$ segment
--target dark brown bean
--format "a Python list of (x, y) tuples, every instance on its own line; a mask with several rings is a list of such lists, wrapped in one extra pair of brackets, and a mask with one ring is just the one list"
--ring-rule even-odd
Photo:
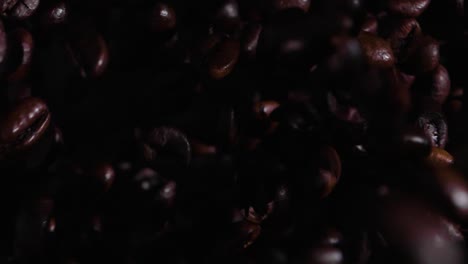
[(26, 99), (20, 103), (8, 113), (4, 120), (0, 124), (0, 153), (5, 154), (19, 151), (29, 147), (35, 143), (44, 135), (50, 124), (50, 114), (47, 106), (41, 99), (32, 97)]
[(435, 70), (425, 74), (417, 77), (416, 80), (414, 89), (424, 97), (428, 97), (434, 102), (440, 105), (444, 104), (446, 100), (450, 93), (451, 84), (450, 77), (447, 70), (443, 65), (439, 65)]
[(344, 257), (344, 253), (338, 248), (330, 246), (322, 246), (320, 247), (315, 247), (311, 249), (308, 250), (307, 255), (307, 259), (308, 260), (303, 263), (312, 264), (310, 263), (317, 264), (340, 264), (344, 263), (345, 259)]
[(152, 8), (149, 22), (151, 30), (156, 33), (165, 32), (172, 30), (176, 27), (177, 20), (175, 10), (170, 6), (168, 4), (157, 2)]
[(395, 55), (399, 58), (401, 53), (405, 51), (409, 46), (417, 37), (421, 36), (421, 29), (416, 19), (410, 18), (405, 19), (390, 19), (384, 33), (385, 38), (389, 41), (393, 51)]
[(364, 21), (361, 26), (361, 31), (366, 32), (372, 34), (377, 34), (378, 30), (378, 22), (377, 18), (373, 15), (368, 13)]
[(431, 37), (427, 36), (422, 36), (415, 39), (409, 46), (406, 52), (402, 54), (399, 63), (403, 71), (412, 74), (419, 73), (426, 73), (434, 70), (439, 64), (440, 59), (439, 46), (439, 42)]
[(383, 39), (372, 34), (365, 32), (360, 32), (358, 39), (361, 45), (362, 50), (367, 63), (372, 66), (374, 66), (386, 68), (394, 66), (395, 60), (394, 55), (389, 43)]
[(82, 77), (97, 77), (103, 74), (107, 68), (109, 56), (107, 45), (105, 41), (101, 35), (92, 31), (87, 31), (83, 28), (77, 30), (72, 37), (68, 47), (69, 55), (74, 63), (80, 70)]
[(13, 17), (19, 20), (21, 20), (25, 19), (29, 17), (35, 12), (39, 5), (40, 1), (38, 0), (20, 0), (15, 2), (17, 3), (13, 6), (11, 8), (9, 11), (9, 16)]
[(388, 10), (392, 13), (403, 16), (410, 17), (416, 17), (422, 14), (424, 11), (429, 5), (431, 1), (429, 0), (388, 0), (388, 5), (387, 3)]
[(462, 174), (457, 171), (450, 168), (445, 168), (438, 170), (435, 174), (435, 182), (436, 190), (442, 197), (446, 203), (453, 212), (457, 217), (464, 222), (468, 221), (468, 183)]
[(431, 153), (430, 154), (427, 158), (427, 162), (430, 166), (437, 167), (445, 167), (449, 166), (453, 164), (454, 160), (453, 156), (442, 148), (432, 147)]
[(221, 79), (229, 75), (234, 68), (238, 60), (240, 52), (240, 45), (238, 41), (234, 40), (227, 39), (218, 44), (214, 49), (208, 59), (208, 67), (209, 75), (214, 79)]

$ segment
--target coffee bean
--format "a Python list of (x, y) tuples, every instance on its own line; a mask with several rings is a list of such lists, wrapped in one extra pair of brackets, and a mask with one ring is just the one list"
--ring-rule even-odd
[(435, 191), (439, 194), (455, 215), (465, 222), (468, 218), (468, 203), (466, 198), (468, 197), (468, 184), (465, 178), (457, 171), (450, 168), (444, 168), (435, 172)]
[(309, 250), (308, 249), (307, 255), (307, 259), (304, 263), (328, 264), (339, 264), (344, 263), (344, 254), (339, 248), (323, 246), (324, 247), (316, 247)]
[(439, 44), (436, 40), (428, 36), (422, 36), (415, 39), (409, 46), (406, 53), (402, 54), (399, 63), (403, 71), (410, 74), (421, 73), (426, 73), (434, 70), (438, 66), (440, 61)]
[(416, 79), (415, 85), (414, 89), (420, 94), (425, 97), (428, 97), (434, 102), (441, 105), (445, 102), (450, 93), (451, 85), (450, 77), (445, 67), (439, 64), (433, 71), (426, 74), (422, 75)]
[(16, 1), (16, 4), (10, 7), (9, 14), (12, 17), (19, 20), (23, 20), (29, 17), (35, 12), (39, 5), (40, 1), (38, 0), (18, 0), (20, 1)]
[(41, 23), (46, 26), (63, 24), (67, 21), (69, 14), (69, 8), (66, 2), (58, 1), (48, 6), (43, 10), (42, 11), (40, 15)]
[(427, 158), (427, 162), (432, 166), (437, 167), (444, 167), (452, 165), (454, 161), (454, 159), (452, 155), (443, 149), (435, 147), (432, 147), (432, 150), (430, 154)]
[(387, 6), (389, 11), (395, 14), (408, 17), (416, 17), (420, 15), (429, 5), (431, 1), (429, 0), (389, 0)]
[(176, 14), (175, 10), (169, 5), (164, 3), (157, 2), (151, 9), (151, 14), (149, 23), (152, 31), (158, 33), (162, 32), (166, 32), (174, 29), (177, 23)]
[(209, 75), (214, 79), (218, 80), (223, 78), (230, 74), (234, 68), (238, 60), (239, 55), (240, 51), (240, 45), (238, 41), (234, 40), (228, 39), (224, 40), (215, 47), (208, 59), (208, 67)]
[(417, 126), (423, 130), (426, 135), (430, 140), (432, 146), (437, 147), (444, 148), (447, 143), (447, 137), (448, 139), (447, 130), (447, 125), (442, 114), (438, 113), (428, 113), (420, 116), (417, 121)]
[(32, 97), (26, 99), (13, 108), (5, 117), (0, 126), (0, 143), (2, 155), (13, 153), (28, 148), (37, 142), (46, 133), (51, 121), (51, 117), (46, 104), (41, 99)]
[(367, 14), (365, 19), (361, 26), (361, 31), (373, 34), (377, 34), (378, 28), (378, 22), (377, 18), (373, 15), (371, 14)]
[(391, 67), (394, 65), (395, 61), (394, 55), (391, 48), (389, 43), (385, 41), (385, 40), (371, 34), (365, 32), (361, 32), (358, 38), (361, 45), (362, 51), (363, 49), (363, 54), (368, 64), (372, 66), (383, 67)]
[(384, 31), (383, 34), (390, 43), (393, 51), (398, 60), (400, 58), (400, 54), (405, 53), (406, 51), (413, 41), (421, 35), (421, 29), (416, 19), (409, 18), (403, 19), (390, 20), (382, 31)]
[(75, 65), (80, 71), (82, 77), (98, 77), (105, 72), (108, 64), (109, 56), (107, 45), (105, 41), (101, 35), (95, 32), (89, 31), (84, 31), (87, 29), (77, 28), (74, 36), (71, 36), (71, 39), (67, 47), (68, 49), (68, 54)]

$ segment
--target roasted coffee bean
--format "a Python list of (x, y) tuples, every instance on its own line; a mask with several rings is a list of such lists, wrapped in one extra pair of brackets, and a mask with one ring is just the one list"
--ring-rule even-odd
[(414, 89), (421, 95), (429, 98), (434, 102), (441, 105), (445, 103), (446, 100), (450, 93), (451, 83), (449, 75), (445, 67), (440, 65), (434, 70), (426, 74), (422, 75), (416, 79), (415, 85)]
[(431, 150), (432, 141), (427, 135), (424, 130), (420, 129), (408, 129), (400, 134), (399, 145), (399, 150), (401, 155), (412, 157), (422, 158), (426, 158), (430, 154)]
[(445, 121), (443, 116), (439, 113), (428, 113), (420, 116), (417, 121), (417, 126), (422, 129), (423, 129), (426, 136), (430, 139), (431, 145), (435, 147), (444, 148), (447, 143), (448, 134), (446, 121)]
[(344, 253), (338, 248), (333, 247), (329, 246), (323, 246), (321, 247), (315, 247), (311, 249), (308, 250), (306, 259), (303, 263), (329, 264), (339, 264), (344, 263), (345, 259), (344, 257)]
[(427, 162), (431, 165), (429, 166), (440, 167), (444, 167), (452, 165), (454, 161), (454, 159), (452, 155), (443, 149), (435, 147), (433, 147), (431, 152), (427, 159)]
[(111, 187), (115, 179), (116, 175), (116, 174), (112, 166), (108, 164), (100, 164), (93, 168), (90, 173), (93, 179), (92, 180), (93, 183), (100, 192), (103, 192), (108, 191)]
[(1, 0), (0, 3), (0, 12), (3, 13), (11, 9), (18, 1), (19, 0)]
[(176, 27), (177, 21), (175, 10), (169, 5), (164, 3), (157, 2), (151, 9), (151, 14), (149, 20), (149, 24), (152, 31), (158, 33), (162, 32), (166, 32), (172, 30)]
[(431, 1), (429, 0), (389, 0), (387, 4), (387, 7), (389, 11), (395, 14), (408, 17), (416, 17), (420, 15), (429, 5)]
[(435, 172), (435, 178), (434, 189), (442, 198), (451, 211), (465, 223), (468, 219), (468, 183), (464, 177), (457, 171), (450, 168), (443, 168)]
[(384, 28), (382, 33), (390, 43), (392, 49), (398, 60), (400, 58), (400, 54), (404, 53), (415, 39), (421, 35), (421, 29), (416, 19), (410, 18), (405, 19), (389, 20), (387, 24), (383, 26)]
[(323, 161), (321, 161), (321, 168), (328, 170), (330, 170), (336, 178), (338, 181), (340, 178), (342, 169), (341, 160), (338, 154), (334, 148), (329, 146), (326, 146), (321, 149), (321, 159), (323, 159)]
[(377, 34), (378, 30), (378, 22), (377, 18), (373, 15), (368, 13), (364, 21), (361, 26), (361, 31), (366, 32), (372, 34)]
[(230, 74), (236, 65), (239, 57), (240, 51), (240, 45), (238, 41), (234, 40), (227, 39), (222, 41), (216, 46), (208, 58), (208, 71), (210, 76), (214, 79), (218, 80), (223, 78)]
[(76, 31), (70, 40), (67, 47), (68, 49), (68, 54), (75, 65), (79, 70), (82, 77), (98, 77), (105, 72), (108, 64), (109, 56), (107, 45), (105, 41), (101, 35), (92, 31), (86, 31), (80, 28), (81, 29), (76, 29)]
[(30, 147), (37, 142), (45, 133), (49, 127), (51, 120), (51, 116), (47, 106), (41, 99), (32, 97), (26, 99), (13, 108), (6, 116), (0, 124), (0, 143), (2, 156), (17, 152)]
[(358, 38), (361, 45), (362, 50), (367, 63), (372, 66), (383, 67), (388, 68), (386, 67), (391, 67), (394, 65), (395, 61), (394, 55), (389, 43), (383, 39), (371, 34), (366, 32), (361, 32)]
[(237, 0), (223, 0), (216, 8), (214, 12), (214, 29), (220, 32), (233, 33), (239, 28), (240, 24), (240, 16), (239, 5)]
[(434, 70), (439, 64), (440, 60), (439, 45), (438, 41), (428, 36), (422, 36), (415, 39), (408, 47), (406, 52), (400, 56), (399, 64), (400, 64), (402, 70), (407, 73), (412, 74), (426, 73)]
[[(19, 20), (23, 20), (29, 17), (35, 12), (39, 5), (40, 1), (38, 0), (26, 0), (10, 1), (6, 0), (4, 6), (5, 4), (10, 7), (8, 8), (10, 9), (4, 10), (8, 12), (8, 16), (10, 16), (14, 18)], [(8, 2), (16, 2), (16, 4), (8, 4)]]
[(69, 14), (69, 7), (66, 2), (58, 1), (54, 3), (49, 5), (43, 10), (42, 10), (40, 15), (41, 23), (46, 26), (57, 25), (63, 24), (67, 21)]

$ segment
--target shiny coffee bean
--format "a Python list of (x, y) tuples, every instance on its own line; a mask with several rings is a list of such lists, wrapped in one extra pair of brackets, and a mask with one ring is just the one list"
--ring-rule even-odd
[(338, 247), (343, 244), (344, 240), (343, 234), (337, 229), (332, 227), (328, 227), (319, 237), (317, 243), (322, 246), (329, 247)]
[(435, 147), (432, 147), (432, 150), (430, 154), (427, 158), (427, 162), (430, 166), (439, 167), (446, 167), (452, 165), (454, 161), (454, 157), (449, 153), (443, 149)]
[(216, 31), (228, 33), (234, 33), (239, 28), (240, 24), (240, 14), (239, 5), (237, 0), (224, 0), (215, 8), (213, 20), (214, 22), (214, 27)]
[(378, 30), (378, 22), (377, 18), (373, 15), (371, 14), (367, 14), (365, 19), (361, 26), (361, 31), (366, 32), (372, 34), (377, 34)]
[(67, 21), (69, 14), (69, 7), (67, 3), (62, 1), (58, 1), (48, 6), (41, 12), (40, 17), (41, 23), (45, 26), (58, 25), (63, 24)]
[(390, 43), (393, 51), (398, 60), (400, 58), (400, 54), (405, 52), (413, 41), (422, 34), (420, 26), (416, 19), (410, 18), (405, 19), (401, 19), (389, 20), (382, 30), (385, 37)]
[(434, 189), (443, 199), (446, 204), (454, 214), (461, 220), (465, 223), (468, 221), (468, 183), (465, 177), (459, 172), (449, 168), (443, 168), (435, 172), (435, 182)]
[(77, 28), (71, 37), (67, 47), (68, 49), (68, 54), (75, 65), (79, 70), (81, 75), (83, 78), (90, 77), (99, 77), (106, 71), (109, 60), (109, 53), (107, 45), (105, 41), (101, 35), (91, 30), (88, 31), (83, 28)]
[(151, 9), (151, 14), (149, 20), (149, 24), (152, 31), (156, 33), (166, 32), (172, 30), (176, 27), (177, 21), (175, 10), (169, 5), (164, 3), (156, 2)]
[(448, 260), (452, 263), (462, 263), (463, 255), (462, 249), (443, 223), (441, 217), (419, 202), (406, 199), (397, 199), (393, 196), (381, 209), (379, 215), (379, 228), (380, 235), (387, 245), (388, 256), (400, 261), (410, 263), (431, 263), (436, 260), (437, 262)]
[(417, 128), (419, 129), (408, 129), (402, 132), (400, 136), (399, 143), (398, 142), (399, 148), (399, 152), (405, 156), (416, 158), (426, 158), (431, 152), (432, 142), (427, 135), (424, 130)]
[(429, 5), (431, 1), (429, 0), (391, 0), (387, 1), (387, 7), (390, 12), (397, 15), (408, 17), (417, 17), (423, 13), (424, 11)]
[(234, 40), (227, 39), (222, 41), (213, 50), (208, 58), (208, 72), (210, 76), (214, 79), (218, 80), (223, 78), (230, 74), (234, 68), (237, 63), (239, 57), (240, 51), (240, 45), (238, 41)]
[(12, 82), (17, 82), (22, 80), (26, 78), (29, 72), (31, 65), (32, 57), (34, 49), (34, 42), (31, 33), (26, 30), (22, 28), (18, 28), (18, 29), (11, 33), (10, 40), (9, 50), (8, 69), (8, 80)]
[(308, 250), (306, 259), (308, 259), (302, 263), (306, 264), (340, 264), (345, 263), (344, 253), (338, 248), (337, 248), (330, 246), (317, 246), (319, 247), (315, 247)]
[(445, 120), (441, 113), (427, 113), (420, 116), (417, 121), (417, 126), (422, 129), (423, 129), (426, 136), (430, 139), (431, 145), (435, 147), (444, 148), (447, 143), (448, 136), (447, 125)]
[(359, 33), (358, 39), (360, 43), (363, 53), (364, 57), (369, 65), (374, 66), (386, 68), (394, 66), (395, 60), (394, 55), (389, 43), (381, 38), (366, 32)]
[(9, 10), (16, 4), (17, 4), (18, 0), (0, 0), (0, 12), (3, 13)]
[(400, 64), (402, 71), (406, 72), (410, 74), (415, 74), (426, 73), (434, 70), (438, 66), (440, 61), (439, 42), (431, 37), (427, 36), (422, 36), (415, 39), (408, 47), (406, 52), (400, 56), (399, 64)]
[[(12, 2), (16, 2), (16, 4), (11, 6), (9, 10), (8, 11), (8, 16), (12, 17), (19, 20), (23, 20), (29, 17), (35, 12), (39, 5), (40, 1), (38, 0), (20, 0), (18, 1), (12, 1)], [(6, 0), (6, 2), (10, 2), (11, 1)]]
[(113, 168), (110, 164), (100, 164), (93, 168), (90, 173), (92, 177), (92, 181), (98, 190), (101, 193), (109, 190), (111, 187), (115, 179), (116, 175), (116, 174)]
[(320, 149), (321, 155), (320, 153), (321, 157), (322, 160), (320, 165), (322, 169), (325, 169), (331, 171), (338, 181), (340, 178), (342, 169), (341, 160), (338, 154), (334, 148), (330, 146), (325, 146)]
[(50, 113), (46, 104), (41, 99), (32, 97), (26, 99), (13, 108), (6, 116), (0, 124), (0, 153), (3, 155), (20, 151), (29, 147), (36, 143), (45, 133), (49, 127), (51, 120)]

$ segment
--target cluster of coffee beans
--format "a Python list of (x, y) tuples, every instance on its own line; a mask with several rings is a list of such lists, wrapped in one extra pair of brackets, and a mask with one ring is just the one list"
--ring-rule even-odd
[(463, 0), (4, 0), (0, 0), (0, 263), (21, 264), (153, 263), (168, 264), (461, 264), (466, 262), (468, 227), (468, 116), (464, 106), (466, 33)]

